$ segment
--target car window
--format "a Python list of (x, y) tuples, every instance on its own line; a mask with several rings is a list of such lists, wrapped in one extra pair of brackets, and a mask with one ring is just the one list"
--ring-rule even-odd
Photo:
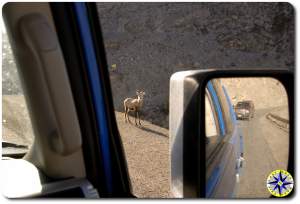
[(205, 124), (206, 144), (206, 152), (207, 158), (210, 157), (211, 153), (214, 151), (217, 146), (222, 140), (221, 133), (220, 135), (219, 123), (217, 113), (213, 102), (210, 94), (208, 90), (206, 90), (205, 99)]
[[(18, 71), (15, 62), (11, 47), (9, 43), (5, 28), (2, 28), (2, 132), (3, 130), (2, 138), (2, 142), (11, 143), (23, 146), (28, 147), (33, 143), (33, 132), (29, 115), (21, 83), (18, 75)], [(19, 152), (16, 146), (16, 149), (10, 149), (9, 151), (10, 153)], [(2, 143), (3, 149), (2, 153), (4, 154), (6, 151), (6, 145)]]
[[(107, 60), (116, 118), (123, 145), (133, 189), (133, 194), (138, 197), (145, 198), (153, 197), (158, 198), (171, 197), (169, 190), (170, 179), (169, 152), (169, 88), (170, 76), (175, 72), (187, 70), (197, 70), (210, 67), (252, 67), (265, 67), (259, 62), (263, 62), (266, 54), (261, 49), (263, 40), (255, 40), (249, 44), (248, 30), (237, 33), (231, 31), (236, 30), (235, 26), (238, 25), (242, 28), (252, 28), (256, 36), (256, 27), (252, 25), (244, 26), (242, 20), (237, 13), (248, 13), (248, 5), (238, 4), (234, 7), (225, 4), (173, 3), (126, 3), (122, 2), (104, 3), (97, 3), (98, 16), (100, 20)], [(218, 120), (213, 123), (211, 111), (207, 122), (211, 127), (207, 139), (212, 145), (216, 129), (221, 133), (216, 135), (230, 136), (234, 129), (230, 109), (227, 105), (227, 100), (224, 94), (218, 96), (219, 105), (210, 106), (216, 109)], [(216, 87), (211, 87), (218, 93), (223, 93), (221, 83), (215, 80)], [(261, 60), (253, 60), (253, 52), (261, 53)], [(258, 5), (251, 8), (255, 11), (262, 7)], [(258, 16), (251, 12), (252, 18)], [(259, 11), (259, 15), (263, 15), (264, 11)], [(228, 21), (233, 23), (228, 27)], [(213, 15), (216, 11), (219, 15)], [(274, 21), (270, 17), (269, 22)], [(245, 39), (244, 33), (248, 33)], [(141, 119), (141, 125), (139, 121), (139, 115)]]
[(229, 108), (231, 119), (231, 120), (233, 124), (236, 124), (236, 117), (234, 112), (233, 105), (226, 89), (224, 86), (222, 86), (223, 92), (224, 93), (226, 97), (226, 101), (227, 105)]
[(220, 99), (220, 92), (216, 88), (217, 84), (215, 83), (218, 81), (214, 80), (210, 80), (207, 84), (207, 89), (211, 97), (211, 101), (213, 102), (216, 112), (217, 120), (219, 124), (220, 134), (220, 135), (224, 136), (226, 134), (227, 130), (224, 112), (224, 108), (221, 100)]
[(208, 137), (217, 136), (218, 132), (217, 129), (216, 120), (214, 112), (215, 111), (213, 107), (212, 108), (212, 103), (209, 99), (209, 97), (207, 93), (205, 95), (205, 116), (206, 114), (205, 121), (205, 129), (206, 137)]
[(232, 107), (228, 106), (228, 100), (225, 94), (223, 89), (222, 82), (218, 79), (212, 79), (213, 84), (215, 91), (217, 94), (221, 109), (222, 117), (224, 124), (225, 130), (225, 134), (223, 135), (228, 135), (232, 134), (233, 128), (234, 128), (232, 123), (230, 109)]
[[(97, 3), (97, 7), (101, 25), (106, 52), (116, 118), (120, 134), (123, 144), (134, 195), (141, 198), (159, 198), (172, 197), (170, 190), (170, 164), (169, 159), (170, 155), (169, 148), (169, 84), (171, 75), (175, 72), (196, 68), (200, 68), (199, 60), (202, 56), (194, 42), (198, 42), (199, 37), (193, 27), (187, 28), (185, 24), (193, 25), (193, 20), (198, 18), (197, 14), (199, 8), (198, 4), (137, 3), (129, 3), (116, 2), (112, 3)], [(180, 21), (186, 17), (189, 23)], [(135, 120), (136, 115), (140, 116), (140, 126), (139, 119)]]
[(250, 107), (250, 103), (245, 101), (244, 102), (240, 102), (236, 105), (239, 107)]

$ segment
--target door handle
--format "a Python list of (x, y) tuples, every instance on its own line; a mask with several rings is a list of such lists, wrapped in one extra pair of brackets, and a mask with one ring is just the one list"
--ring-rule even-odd
[(243, 156), (240, 156), (237, 160), (237, 165), (236, 180), (238, 184), (240, 181), (240, 173), (239, 168), (240, 170), (243, 166), (243, 164), (245, 160)]
[(243, 166), (243, 164), (245, 160), (243, 156), (240, 156), (237, 160), (237, 168), (242, 168)]

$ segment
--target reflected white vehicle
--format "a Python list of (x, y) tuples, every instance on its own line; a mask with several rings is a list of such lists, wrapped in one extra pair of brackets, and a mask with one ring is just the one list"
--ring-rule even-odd
[(237, 119), (242, 120), (247, 119), (245, 120), (249, 120), (254, 117), (254, 105), (253, 101), (248, 100), (246, 101), (241, 101), (237, 103), (234, 107)]

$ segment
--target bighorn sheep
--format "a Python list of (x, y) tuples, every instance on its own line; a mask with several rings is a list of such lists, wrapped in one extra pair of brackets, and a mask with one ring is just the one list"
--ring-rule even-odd
[(125, 122), (127, 122), (127, 118), (130, 123), (131, 123), (128, 113), (131, 111), (134, 111), (135, 113), (135, 124), (138, 125), (136, 120), (138, 116), (139, 124), (140, 126), (141, 124), (140, 119), (140, 115), (139, 113), (141, 108), (142, 108), (145, 92), (144, 91), (140, 91), (136, 90), (137, 98), (127, 98), (124, 100), (125, 118)]

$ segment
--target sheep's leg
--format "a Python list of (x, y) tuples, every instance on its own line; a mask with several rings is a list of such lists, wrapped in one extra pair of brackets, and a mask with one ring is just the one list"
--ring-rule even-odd
[(135, 124), (138, 125), (137, 122), (137, 117), (138, 111), (136, 109), (135, 114)]
[(129, 122), (130, 123), (131, 123), (130, 118), (130, 114), (129, 116), (130, 109), (128, 108), (127, 114), (127, 118)]
[(125, 122), (127, 122), (127, 117), (126, 119), (127, 112), (127, 108), (128, 107), (124, 106), (125, 110), (124, 114), (125, 118)]
[(141, 125), (140, 120), (140, 115), (138, 110), (137, 112), (137, 116), (139, 125)]
[(137, 112), (139, 121), (139, 125), (141, 125), (140, 118), (140, 114), (141, 113)]

